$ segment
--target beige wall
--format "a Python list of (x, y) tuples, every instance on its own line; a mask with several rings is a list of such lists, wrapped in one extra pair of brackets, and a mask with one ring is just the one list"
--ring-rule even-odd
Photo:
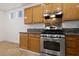
[(6, 25), (6, 20), (5, 22), (6, 18), (6, 12), (0, 11), (0, 41), (4, 40), (5, 34), (5, 33), (6, 27), (5, 29)]

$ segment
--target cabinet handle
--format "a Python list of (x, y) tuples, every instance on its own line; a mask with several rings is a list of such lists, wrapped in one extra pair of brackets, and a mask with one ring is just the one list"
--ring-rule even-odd
[(27, 17), (23, 17), (26, 19), (27, 19)]

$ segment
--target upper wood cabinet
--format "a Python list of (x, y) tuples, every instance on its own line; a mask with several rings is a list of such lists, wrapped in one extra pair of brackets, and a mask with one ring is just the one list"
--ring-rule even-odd
[(52, 9), (52, 4), (50, 3), (46, 3), (48, 4), (42, 4), (42, 6), (45, 13), (46, 9), (47, 11), (51, 11)]
[(28, 8), (25, 8), (24, 11), (24, 23), (27, 24), (31, 24), (32, 22), (32, 7)]
[(53, 3), (52, 6), (52, 11), (54, 11), (58, 8), (62, 10), (63, 10), (62, 6), (63, 8), (63, 4), (61, 3)]
[[(44, 12), (49, 11), (49, 12), (53, 12), (57, 9), (59, 8), (59, 9), (63, 10), (62, 6), (63, 8), (63, 4), (61, 3), (47, 3), (49, 4), (45, 4), (43, 5), (44, 11)], [(48, 23), (56, 22), (55, 21), (50, 19), (49, 20), (45, 20), (44, 18), (44, 22), (47, 26)]]
[(78, 20), (79, 18), (79, 4), (77, 3), (66, 3), (64, 4), (63, 5), (63, 13), (64, 11), (63, 17), (63, 21), (68, 20)]
[(49, 4), (44, 4), (43, 7), (45, 12), (46, 10), (49, 11), (53, 12), (54, 11), (58, 8), (60, 8), (62, 11), (62, 8), (63, 4), (61, 3), (47, 3)]
[[(41, 23), (45, 22), (44, 23), (49, 22), (47, 21), (43, 18), (43, 13), (47, 11), (51, 11), (52, 12), (56, 10), (57, 8), (61, 8), (59, 9), (63, 10), (63, 21), (72, 20), (78, 20), (79, 18), (79, 3), (45, 3), (47, 4), (42, 4), (30, 7), (31, 8), (25, 8), (24, 11), (24, 23), (26, 24), (30, 24)], [(50, 22), (51, 22), (51, 21), (50, 20)]]
[(34, 6), (33, 9), (33, 23), (43, 23), (43, 18), (44, 20), (43, 15), (43, 7), (42, 9), (41, 5), (36, 5), (38, 6)]
[(27, 24), (39, 23), (43, 23), (43, 17), (42, 12), (43, 14), (43, 7), (42, 9), (41, 5), (36, 5), (38, 6), (34, 6), (29, 8), (25, 8), (24, 11), (24, 23)]

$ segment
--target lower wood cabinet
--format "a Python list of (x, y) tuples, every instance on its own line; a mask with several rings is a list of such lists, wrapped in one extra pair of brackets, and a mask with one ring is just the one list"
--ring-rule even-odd
[(69, 56), (77, 56), (77, 49), (73, 48), (66, 48), (66, 55)]
[(30, 38), (29, 41), (30, 41), (29, 44), (29, 50), (36, 52), (40, 52), (40, 44), (39, 46), (40, 43), (39, 38)]
[(20, 48), (26, 49), (34, 52), (38, 52), (39, 54), (40, 50), (40, 35), (36, 33), (20, 33)]
[(68, 56), (79, 56), (79, 35), (66, 35), (65, 46), (65, 55)]
[(39, 54), (40, 50), (40, 35), (38, 34), (29, 34), (29, 50), (36, 52), (38, 52)]
[(21, 32), (20, 35), (20, 46), (19, 44), (20, 48), (27, 49), (28, 49), (28, 33)]
[[(21, 48), (29, 50), (34, 52), (38, 52), (39, 54), (40, 50), (40, 34), (34, 33), (27, 33), (21, 32), (20, 35), (20, 46), (19, 44), (20, 48)], [(66, 35), (65, 40), (65, 55), (68, 56), (79, 56), (79, 35)]]

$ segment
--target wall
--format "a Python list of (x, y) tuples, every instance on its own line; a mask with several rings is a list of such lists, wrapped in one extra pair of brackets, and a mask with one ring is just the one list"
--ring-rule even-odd
[(63, 28), (79, 28), (79, 21), (65, 21), (63, 24)]
[[(6, 29), (6, 35), (5, 40), (7, 41), (16, 42), (14, 43), (19, 43), (19, 32), (25, 32), (25, 27), (23, 19), (23, 16), (22, 18), (18, 18), (17, 15), (18, 15), (18, 11), (20, 10), (24, 11), (23, 10), (22, 8), (18, 8), (18, 9), (12, 10), (6, 13), (8, 14), (5, 16), (9, 17), (6, 19), (6, 27), (7, 31)], [(12, 19), (11, 20), (10, 15), (12, 12), (16, 14), (15, 15), (14, 19)]]
[[(23, 17), (22, 18), (19, 18), (17, 16), (18, 15), (18, 12), (20, 10), (24, 11), (23, 9), (25, 8), (25, 6), (21, 8), (19, 8), (9, 11), (6, 13), (7, 15), (6, 15), (8, 18), (6, 18), (6, 29), (7, 29), (5, 34), (5, 38), (4, 38), (6, 41), (11, 41), (11, 42), (19, 43), (19, 32), (27, 32), (27, 30), (28, 28), (44, 28), (44, 24), (32, 24), (32, 25), (24, 25), (24, 18)], [(10, 19), (10, 15), (13, 12), (15, 13), (15, 18), (14, 19)], [(23, 14), (24, 14), (24, 13)], [(23, 16), (24, 16), (24, 15)]]
[(5, 23), (6, 17), (6, 13), (2, 11), (0, 11), (0, 41), (3, 41), (5, 36), (5, 32), (6, 28), (5, 27), (6, 23), (5, 25), (6, 21)]

